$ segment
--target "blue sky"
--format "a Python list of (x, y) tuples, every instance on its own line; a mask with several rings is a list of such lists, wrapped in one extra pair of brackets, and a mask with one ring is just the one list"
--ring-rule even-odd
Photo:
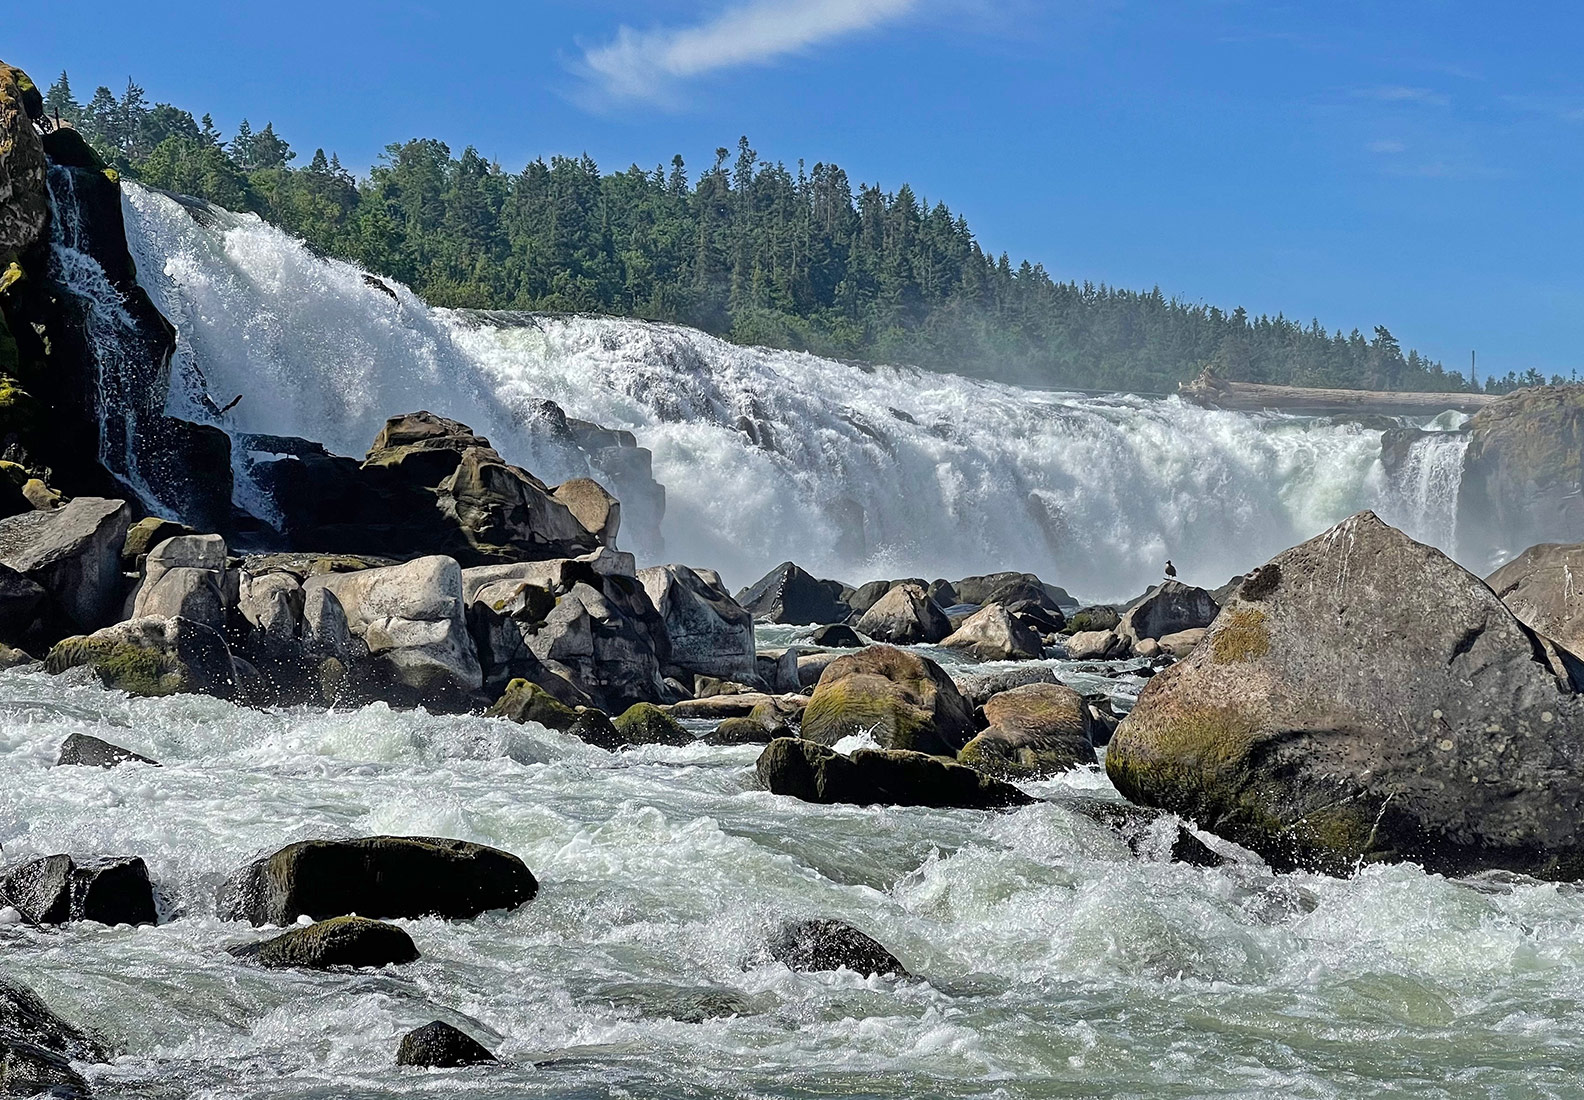
[(1043, 262), (1055, 276), (1161, 289), (1185, 298), (1353, 328), (1385, 324), (1403, 341), (1462, 369), (1477, 347), (1482, 371), (1584, 368), (1584, 203), (1580, 203), (1584, 106), (1584, 5), (1556, 2), (1497, 5), (1450, 0), (1336, 0), (1306, 3), (1203, 0), (450, 0), (105, 3), (89, 0), (68, 5), (29, 4), (9, 13), (0, 55), (44, 81), (66, 67), (80, 99), (134, 75), (154, 99), (212, 114), (226, 133), (245, 115), (257, 126), (268, 120), (305, 155), (322, 145), (356, 169), (372, 163), (386, 143), (424, 135), (479, 149), (512, 170), (538, 155), (588, 152), (607, 168), (661, 163), (680, 151), (695, 171), (744, 133), (766, 159), (837, 161), (856, 179), (913, 187), (965, 214), (986, 247)]

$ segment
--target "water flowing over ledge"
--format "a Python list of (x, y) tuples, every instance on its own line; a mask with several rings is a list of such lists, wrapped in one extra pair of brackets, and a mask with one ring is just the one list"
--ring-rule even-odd
[(185, 208), (164, 194), (126, 187), (128, 234), (143, 285), (180, 332), (171, 396), (171, 414), (211, 420), (200, 398), (203, 382), (220, 402), (244, 397), (222, 424), (232, 432), (304, 435), (345, 454), (361, 454), (387, 415), (424, 408), (466, 421), (514, 460), (551, 482), (579, 474), (533, 430), (536, 402), (552, 398), (572, 415), (630, 431), (655, 454), (655, 477), (667, 487), (666, 557), (718, 568), (741, 584), (788, 557), (819, 574), (855, 581), (882, 575), (956, 576), (1002, 568), (1029, 569), (1093, 597), (1124, 597), (1152, 582), (1167, 556), (1191, 579), (1214, 585), (1362, 508), (1372, 508), (1423, 540), (1451, 550), (1462, 435), (1415, 441), (1408, 461), (1385, 469), (1380, 427), (1276, 415), (1206, 411), (1172, 399), (1049, 393), (898, 367), (870, 367), (797, 353), (735, 346), (685, 327), (617, 319), (466, 313), (429, 308), (403, 287), (384, 287), (354, 266), (324, 259), (256, 218)]

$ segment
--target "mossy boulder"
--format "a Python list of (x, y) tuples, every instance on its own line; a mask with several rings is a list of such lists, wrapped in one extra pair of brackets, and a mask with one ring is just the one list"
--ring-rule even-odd
[(770, 742), (755, 765), (760, 784), (769, 792), (825, 804), (921, 806), (939, 808), (998, 809), (1026, 804), (1034, 800), (1015, 787), (958, 764), (919, 752), (861, 749), (848, 756), (806, 740), (783, 738)]
[(1062, 633), (1070, 635), (1082, 632), (1111, 631), (1120, 625), (1120, 615), (1114, 607), (1099, 605), (1080, 609), (1067, 616)]
[(1278, 868), (1304, 867), (1345, 874), (1363, 862), (1411, 860), (1448, 875), (1496, 868), (1560, 879), (1584, 877), (1584, 664), (1519, 621), (1477, 577), (1365, 512), (1253, 571), (1189, 657), (1152, 678), (1111, 742), (1105, 764), (1116, 789), (1133, 802), (1170, 811), (1257, 852)]
[(959, 762), (998, 777), (1010, 779), (1033, 779), (1096, 763), (1091, 734), (1091, 715), (1083, 696), (1067, 686), (1050, 683), (1035, 683), (997, 694), (984, 703), (984, 716), (989, 727), (972, 739), (958, 754)]
[(236, 670), (223, 637), (210, 627), (181, 618), (144, 617), (131, 619), (86, 636), (70, 637), (56, 644), (48, 653), (45, 664), (52, 675), (77, 667), (88, 666), (107, 687), (139, 696), (164, 696), (187, 693), (207, 694), (230, 699), (237, 689)]
[(659, 707), (650, 703), (636, 703), (613, 720), (614, 727), (625, 743), (632, 745), (658, 745), (681, 746), (691, 744), (695, 738), (683, 728), (678, 721)]
[(183, 524), (157, 516), (151, 516), (138, 520), (129, 527), (122, 544), (120, 555), (123, 571), (136, 572), (141, 570), (143, 559), (157, 546), (169, 539), (199, 534), (191, 528)]
[(107, 165), (77, 129), (63, 126), (52, 130), (42, 136), (42, 145), (50, 162), (65, 167), (82, 169), (103, 174), (107, 169)]
[(525, 679), (515, 679), (510, 682), (501, 698), (485, 713), (487, 717), (507, 718), (520, 724), (532, 722), (561, 733), (571, 729), (579, 718), (577, 711), (556, 700), (542, 687)]
[(780, 737), (791, 737), (795, 735), (791, 724), (799, 719), (803, 709), (777, 698), (769, 698), (756, 703), (747, 716), (725, 718), (706, 738), (707, 743), (719, 745), (765, 744)]
[(349, 914), (293, 929), (271, 939), (228, 947), (229, 954), (267, 968), (329, 969), (334, 967), (377, 968), (414, 962), (421, 956), (408, 933), (398, 926)]
[(609, 717), (604, 712), (592, 707), (579, 707), (576, 712), (576, 720), (565, 732), (573, 737), (610, 752), (617, 752), (626, 742)]
[(974, 733), (972, 711), (948, 675), (934, 662), (918, 653), (885, 646), (873, 646), (839, 658), (826, 667), (802, 716), (802, 737), (829, 746), (848, 736), (866, 736), (884, 748), (935, 753), (953, 758)]

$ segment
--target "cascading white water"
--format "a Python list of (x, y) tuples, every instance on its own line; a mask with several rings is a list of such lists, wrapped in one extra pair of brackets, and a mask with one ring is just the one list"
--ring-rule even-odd
[[(198, 219), (165, 195), (127, 187), (128, 234), (146, 290), (181, 332), (175, 373), (192, 381), (202, 374), (219, 402), (243, 395), (225, 425), (236, 431), (306, 435), (344, 454), (361, 454), (388, 415), (423, 407), (465, 421), (549, 482), (580, 474), (523, 428), (535, 400), (551, 398), (573, 415), (631, 431), (655, 454), (655, 475), (667, 488), (666, 555), (719, 570), (743, 584), (784, 558), (851, 583), (886, 575), (958, 576), (1004, 568), (1027, 569), (1087, 596), (1126, 597), (1153, 581), (1169, 556), (1187, 579), (1214, 586), (1360, 508), (1377, 507), (1422, 539), (1451, 547), (1452, 453), (1436, 451), (1433, 478), (1409, 471), (1394, 482), (1381, 467), (1381, 431), (1292, 417), (1205, 411), (1174, 400), (1047, 393), (904, 368), (866, 367), (803, 354), (733, 346), (688, 328), (616, 319), (467, 314), (430, 308), (401, 286), (392, 298), (352, 265), (326, 260), (258, 219), (211, 211)], [(202, 409), (173, 385), (173, 413), (203, 419)]]

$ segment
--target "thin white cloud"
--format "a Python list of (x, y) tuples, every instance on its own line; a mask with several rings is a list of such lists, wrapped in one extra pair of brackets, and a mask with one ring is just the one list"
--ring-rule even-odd
[(921, 7), (924, 0), (753, 0), (727, 9), (714, 18), (692, 26), (641, 31), (622, 25), (612, 42), (585, 50), (580, 69), (602, 92), (614, 99), (667, 101), (673, 97), (680, 82), (721, 70), (769, 62), (829, 40), (877, 27), (907, 15)]
[(1438, 107), (1450, 106), (1451, 100), (1448, 95), (1427, 88), (1397, 85), (1388, 85), (1356, 89), (1353, 94), (1357, 97), (1390, 103), (1408, 103)]
[(1394, 139), (1383, 139), (1369, 142), (1366, 147), (1370, 152), (1383, 155), (1391, 155), (1405, 152), (1407, 147), (1403, 141)]

